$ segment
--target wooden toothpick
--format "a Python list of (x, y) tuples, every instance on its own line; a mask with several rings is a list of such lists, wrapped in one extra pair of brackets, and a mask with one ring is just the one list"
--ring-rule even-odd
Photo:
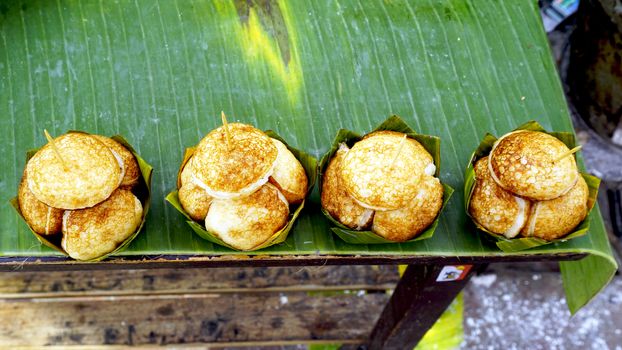
[(400, 142), (398, 146), (398, 149), (390, 165), (390, 169), (391, 168), (393, 167), (405, 144), (406, 138), (407, 140), (407, 136), (405, 133), (404, 136)]
[(48, 142), (52, 147), (56, 155), (62, 164), (65, 171), (69, 169), (65, 161), (61, 155), (59, 150), (56, 145), (54, 140), (46, 129), (44, 129), (44, 133), (46, 138)]
[(233, 145), (232, 144), (231, 137), (229, 129), (228, 124), (224, 111), (221, 111), (221, 118), (223, 126), (225, 130), (225, 132), (227, 144), (228, 149), (231, 150)]
[(552, 162), (555, 163), (556, 163), (561, 160), (568, 156), (573, 154), (580, 150), (582, 147), (583, 146), (579, 145), (565, 152)]

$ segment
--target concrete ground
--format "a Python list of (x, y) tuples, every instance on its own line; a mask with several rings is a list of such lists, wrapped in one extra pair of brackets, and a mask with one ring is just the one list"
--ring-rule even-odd
[(539, 264), (493, 265), (483, 274), (473, 277), (465, 291), (464, 302), (464, 340), (461, 349), (575, 349), (622, 350), (622, 277), (616, 276), (609, 286), (602, 292), (587, 306), (571, 317), (565, 302), (560, 274), (549, 266)]

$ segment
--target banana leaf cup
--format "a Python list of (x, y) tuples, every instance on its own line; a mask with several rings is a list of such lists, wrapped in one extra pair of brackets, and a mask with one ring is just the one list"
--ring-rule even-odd
[[(298, 217), (303, 209), (308, 196), (314, 186), (317, 172), (317, 160), (312, 156), (298, 149), (289, 146), (286, 141), (274, 132), (270, 130), (264, 132), (270, 137), (278, 140), (282, 142), (303, 166), (308, 180), (308, 185), (305, 197), (300, 204), (296, 204), (294, 210), (290, 212), (287, 224), (281, 229), (276, 232), (264, 242), (257, 246), (245, 251), (253, 251), (261, 249), (284, 242)], [(193, 220), (187, 212), (183, 208), (180, 202), (177, 189), (166, 195), (166, 200), (176, 209), (185, 216), (187, 224), (191, 227), (194, 232), (202, 238), (213, 243), (235, 250), (240, 250), (226, 243), (215, 234), (209, 231), (207, 231), (203, 223)], [(195, 147), (190, 147), (185, 150), (182, 162), (178, 172), (177, 183), (177, 188), (181, 188), (181, 173), (184, 167), (194, 153)]]
[[(502, 235), (491, 232), (479, 224), (471, 215), (469, 211), (470, 202), (475, 186), (476, 179), (475, 178), (474, 165), (479, 159), (488, 155), (497, 139), (494, 135), (487, 133), (471, 156), (465, 172), (464, 199), (465, 207), (465, 211), (479, 231), (483, 232), (495, 242), (498, 248), (505, 252), (514, 252), (554, 243), (563, 242), (585, 235), (588, 231), (592, 210), (596, 202), (600, 183), (600, 179), (587, 173), (579, 172), (586, 182), (589, 190), (588, 197), (588, 213), (585, 219), (571, 232), (561, 238), (548, 241), (540, 238), (532, 237), (520, 237), (509, 239)], [(529, 121), (512, 131), (524, 130), (544, 132), (562, 141), (570, 150), (576, 146), (574, 134), (569, 132), (547, 132), (537, 121)]]
[[(86, 262), (95, 262), (103, 260), (126, 249), (141, 231), (144, 225), (150, 207), (151, 195), (151, 182), (153, 169), (151, 165), (144, 160), (127, 141), (125, 138), (119, 135), (110, 137), (129, 150), (135, 157), (139, 167), (141, 176), (139, 178), (139, 182), (133, 187), (132, 192), (140, 201), (143, 207), (142, 220), (135, 232), (128, 237), (112, 251), (92, 259), (84, 260), (79, 260)], [(62, 235), (60, 234), (47, 236), (36, 233), (34, 229), (27, 223), (20, 209), (17, 196), (11, 199), (10, 203), (17, 212), (20, 217), (26, 224), (30, 230), (40, 243), (67, 256), (68, 254), (61, 246)], [(39, 148), (27, 151), (26, 163), (35, 155)], [(75, 131), (72, 130), (68, 132), (88, 133), (80, 131)]]
[[(344, 225), (334, 218), (322, 207), (322, 213), (334, 226), (330, 230), (344, 241), (351, 244), (385, 244), (408, 243), (431, 238), (433, 235), (438, 224), (440, 216), (454, 191), (449, 185), (441, 182), (444, 190), (442, 206), (432, 224), (414, 238), (404, 242), (398, 242), (389, 240), (369, 230), (364, 231), (354, 230)], [(428, 135), (418, 134), (403, 121), (399, 116), (392, 115), (370, 132), (383, 131), (394, 131), (404, 133), (410, 137), (418, 141), (432, 156), (436, 169), (434, 176), (438, 177), (440, 170), (440, 138)], [(355, 132), (345, 129), (338, 130), (338, 132), (329, 150), (321, 159), (319, 165), (319, 190), (322, 191), (323, 176), (330, 161), (338, 149), (340, 144), (344, 143), (351, 147), (364, 137)]]

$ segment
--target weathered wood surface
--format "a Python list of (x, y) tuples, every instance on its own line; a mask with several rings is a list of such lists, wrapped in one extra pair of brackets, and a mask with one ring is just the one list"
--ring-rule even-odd
[(393, 266), (356, 266), (326, 267), (188, 269), (31, 272), (0, 273), (0, 319), (5, 320), (0, 328), (0, 347), (11, 348), (18, 346), (56, 346), (62, 348), (78, 346), (113, 346), (128, 345), (141, 346), (166, 345), (199, 348), (210, 346), (276, 345), (306, 343), (362, 343), (367, 337), (389, 297), (385, 290), (394, 287), (398, 277), (397, 268)]
[(345, 289), (368, 289), (379, 290), (393, 288), (399, 279), (396, 266), (322, 266), (324, 267), (252, 268), (184, 269), (84, 271), (18, 272), (0, 272), (0, 298), (14, 298), (76, 296), (149, 294), (217, 292), (268, 291), (340, 290)]
[(168, 344), (230, 342), (249, 342), (279, 340), (302, 342), (309, 340), (341, 340), (362, 341), (367, 337), (388, 297), (386, 293), (336, 295), (328, 297), (313, 297), (303, 292), (269, 293), (168, 295), (124, 297), (90, 298), (40, 299), (36, 302), (14, 300), (0, 304), (0, 319), (7, 321), (0, 330), (0, 342), (3, 346), (20, 345), (71, 345), (110, 344), (126, 345), (143, 344)]
[(41, 349), (50, 350), (106, 350), (147, 349), (196, 350), (218, 349), (223, 350), (307, 350), (309, 345), (333, 346), (340, 345), (339, 350), (360, 350), (360, 345), (355, 341), (344, 340), (343, 343), (338, 343), (328, 340), (313, 340), (301, 344), (295, 341), (266, 341), (254, 342), (250, 344), (246, 342), (212, 343), (197, 343), (187, 344), (189, 343), (170, 345), (155, 345), (151, 344), (139, 345), (116, 345), (112, 344), (104, 345), (60, 345), (38, 346), (13, 346), (7, 348), (11, 350), (37, 350)]

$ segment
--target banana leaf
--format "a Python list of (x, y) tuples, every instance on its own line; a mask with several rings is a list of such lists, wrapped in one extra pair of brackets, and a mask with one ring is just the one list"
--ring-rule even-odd
[[(438, 176), (440, 169), (440, 139), (434, 136), (418, 134), (411, 128), (399, 117), (394, 115), (389, 117), (382, 123), (372, 130), (372, 132), (385, 130), (401, 132), (418, 141), (432, 156), (436, 169), (435, 175)], [(347, 227), (331, 216), (327, 211), (322, 208), (322, 212), (327, 219), (336, 227), (331, 227), (331, 231), (344, 241), (351, 244), (394, 244), (397, 243), (378, 235), (372, 231), (363, 231), (353, 230)], [(340, 144), (344, 143), (351, 147), (363, 137), (350, 130), (342, 129), (337, 134), (330, 149), (322, 158), (319, 164), (319, 190), (321, 193), (323, 174), (331, 159), (339, 148)], [(446, 184), (442, 183), (444, 189), (443, 198), (443, 203), (437, 217), (428, 228), (412, 239), (405, 242), (414, 242), (432, 237), (437, 226), (438, 226), (439, 218), (454, 191), (451, 187)]]
[(462, 291), (451, 304), (447, 308), (432, 327), (426, 333), (417, 345), (414, 350), (455, 350), (460, 348), (464, 338), (464, 328), (463, 324), (464, 316), (464, 296)]
[[(186, 217), (188, 224), (197, 235), (211, 242), (235, 250), (239, 250), (225, 242), (217, 235), (209, 231), (200, 223), (193, 220), (183, 208), (179, 200), (178, 191), (174, 190), (167, 195), (165, 199), (176, 209)], [(306, 153), (297, 149), (290, 147), (287, 142), (274, 132), (270, 130), (265, 132), (269, 137), (274, 138), (282, 142), (300, 162), (304, 169), (308, 179), (307, 196), (314, 186), (317, 175), (317, 160), (313, 157)], [(295, 210), (291, 213), (287, 223), (284, 227), (276, 232), (264, 242), (257, 246), (245, 251), (253, 251), (263, 249), (276, 244), (284, 242), (303, 208), (306, 200), (306, 197), (301, 203), (295, 206)], [(177, 179), (177, 188), (181, 187), (181, 172), (194, 153), (194, 147), (184, 150), (184, 157), (179, 168)]]
[[(496, 241), (496, 245), (504, 252), (515, 252), (558, 242), (564, 242), (584, 235), (588, 232), (591, 212), (597, 200), (598, 190), (600, 183), (600, 179), (586, 173), (581, 173), (588, 186), (589, 191), (588, 198), (588, 216), (571, 232), (561, 238), (549, 241), (534, 237), (520, 237), (509, 239), (502, 235), (492, 232), (488, 230), (471, 217), (473, 223), (479, 231), (486, 233)], [(475, 185), (475, 179), (474, 166), (477, 160), (488, 155), (497, 139), (494, 135), (487, 133), (482, 140), (477, 148), (473, 153), (465, 171), (465, 182), (464, 189), (465, 197), (464, 201), (465, 205), (465, 213), (470, 216), (469, 207), (471, 198)], [(547, 132), (537, 121), (530, 121), (513, 130), (527, 130), (544, 132), (559, 139), (570, 149), (576, 146), (574, 134), (567, 132)], [(572, 155), (576, 157), (576, 153)]]
[[(45, 141), (39, 130), (46, 128), (53, 134), (70, 129), (90, 130), (101, 135), (123, 134), (154, 167), (151, 210), (142, 232), (121, 255), (226, 255), (245, 254), (451, 256), (509, 256), (481, 235), (473, 235), (470, 220), (464, 213), (464, 166), (486, 130), (498, 136), (535, 117), (549, 130), (573, 131), (566, 103), (535, 1), (442, 0), (394, 1), (237, 1), (157, 0), (131, 1), (16, 0), (3, 2), (0, 13), (0, 146), (5, 166), (0, 168), (0, 256), (5, 257), (40, 257), (61, 255), (40, 244), (10, 207), (24, 165), (23, 152)], [(174, 185), (184, 146), (197, 143), (203, 135), (220, 124), (220, 110), (235, 120), (274, 130), (296, 147), (317, 158), (327, 152), (338, 129), (369, 130), (391, 114), (399, 115), (421, 133), (440, 136), (443, 159), (441, 178), (458, 192), (446, 207), (433, 237), (411, 243), (371, 245), (349, 244), (330, 233), (331, 223), (321, 215), (318, 192), (313, 191), (286, 242), (255, 252), (237, 252), (200, 238), (189, 228), (184, 217), (162, 200)], [(520, 254), (583, 253), (590, 254), (586, 259), (561, 264), (570, 309), (575, 312), (609, 282), (616, 268), (597, 205), (590, 216), (590, 233), (569, 241), (524, 250)]]
[[(99, 257), (82, 261), (89, 262), (95, 262), (103, 260), (110, 256), (121, 252), (126, 249), (141, 231), (149, 211), (151, 199), (151, 181), (153, 169), (134, 149), (121, 135), (115, 135), (110, 138), (118, 142), (130, 151), (136, 159), (141, 173), (141, 177), (138, 184), (132, 192), (139, 198), (143, 207), (143, 213), (141, 223), (135, 232), (124, 240), (121, 244), (112, 251)], [(13, 197), (10, 201), (11, 206), (15, 209), (19, 216), (28, 227), (37, 240), (42, 244), (65, 255), (68, 255), (61, 246), (61, 235), (55, 235), (47, 236), (36, 233), (28, 224), (22, 214), (20, 209), (17, 197)], [(27, 151), (26, 162), (35, 155), (38, 149), (35, 149)], [(82, 132), (73, 130), (70, 132)]]

